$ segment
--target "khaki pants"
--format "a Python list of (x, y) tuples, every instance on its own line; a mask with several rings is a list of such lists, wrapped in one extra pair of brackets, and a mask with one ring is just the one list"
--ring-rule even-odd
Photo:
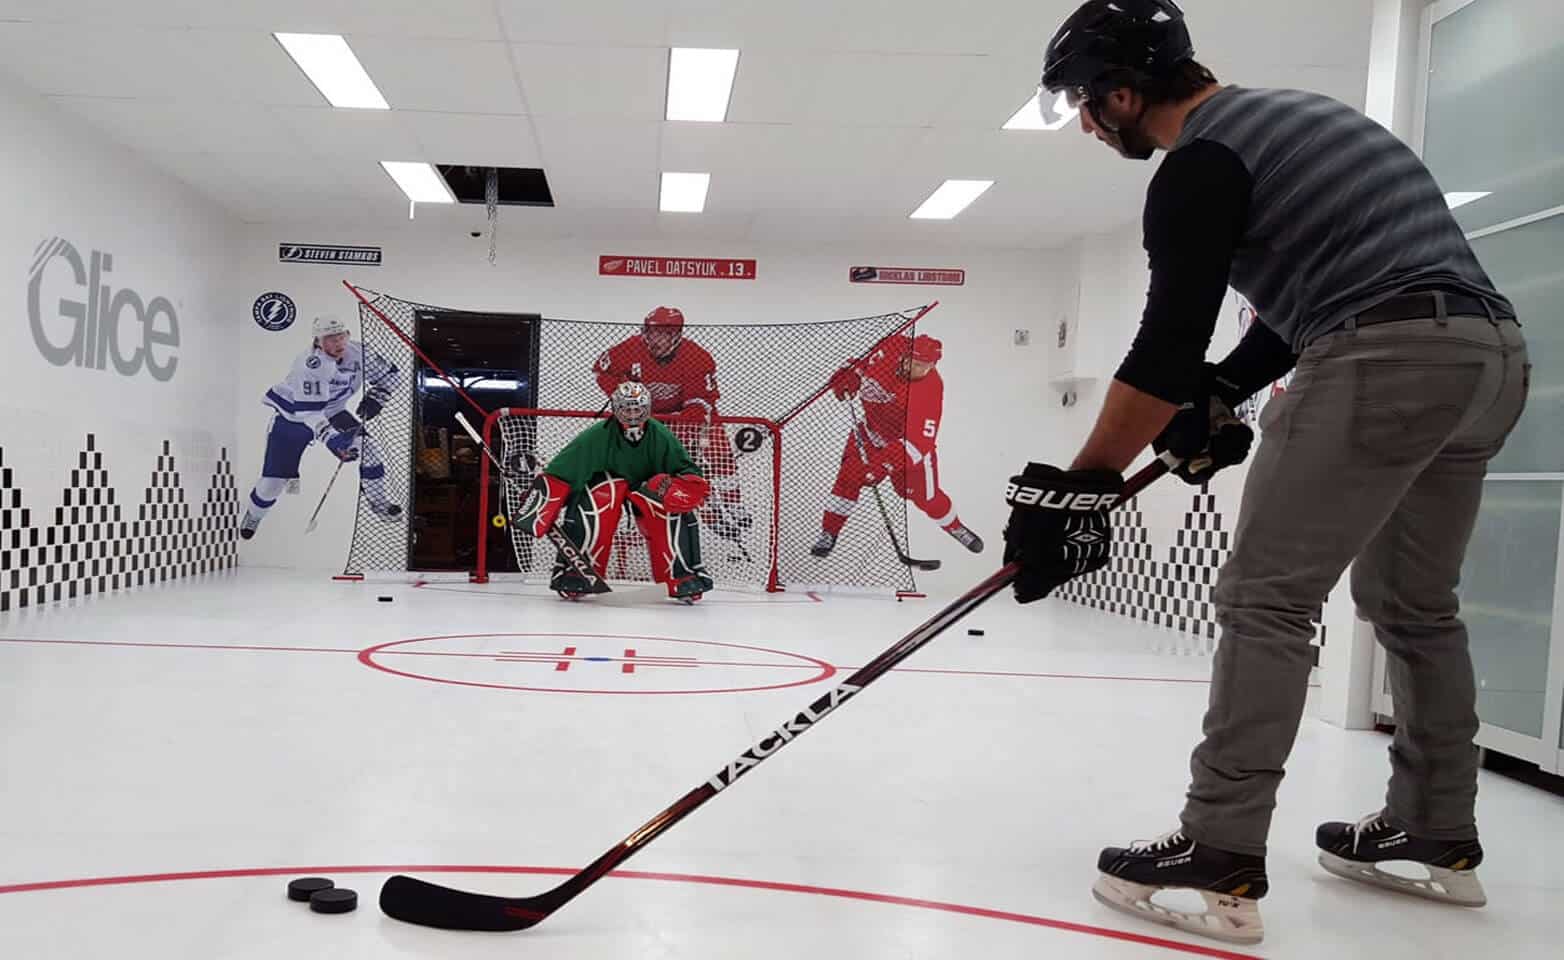
[(1350, 562), (1353, 600), (1387, 652), (1398, 727), (1390, 752), (1392, 771), (1385, 811), (1394, 825), (1415, 835), (1450, 840), (1474, 839), (1477, 756), (1474, 676), (1455, 589), (1480, 502), (1487, 462), (1498, 452), (1523, 410), (1530, 373), (1519, 324), (1485, 317), (1452, 317), (1354, 327), (1323, 336), (1303, 353), (1288, 391), (1263, 411), (1263, 437), (1245, 484), (1233, 553), (1221, 572), (1214, 598), (1221, 630), (1202, 742), (1192, 755), (1192, 782), (1182, 820), (1189, 836), (1218, 849), (1263, 856), (1278, 785), (1301, 720), (1312, 658), (1312, 619)]

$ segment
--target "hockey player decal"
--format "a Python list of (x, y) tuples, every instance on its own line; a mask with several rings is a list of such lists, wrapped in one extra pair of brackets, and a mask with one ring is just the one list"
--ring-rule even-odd
[[(240, 529), (241, 538), (251, 539), (289, 480), (298, 477), (302, 453), (317, 440), (342, 463), (358, 461), (361, 487), (368, 504), (377, 515), (390, 519), (402, 515), (403, 507), (388, 500), (385, 484), (385, 469), (377, 446), (364, 427), (379, 413), (399, 381), (399, 372), (389, 361), (352, 341), (347, 327), (337, 317), (327, 315), (312, 321), (313, 346), (297, 358), (286, 377), (267, 391), (262, 401), (275, 412), (268, 432), (262, 473), (252, 489)], [(362, 384), (364, 395), (351, 414), (346, 408)]]
[[(701, 561), (700, 525), (696, 514), (708, 497), (709, 485), (671, 430), (651, 417), (651, 395), (644, 385), (628, 380), (614, 389), (610, 399), (613, 416), (585, 428), (532, 479), (532, 492), (513, 520), (540, 539), (556, 528), (589, 559), (599, 578), (604, 577), (624, 506), (628, 503), (647, 545), (653, 581), (665, 584), (669, 597), (691, 604), (714, 586)], [(596, 584), (570, 568), (558, 557), (549, 586), (568, 600), (592, 593)]]
[(951, 500), (940, 487), (936, 448), (943, 407), (943, 381), (935, 368), (942, 355), (942, 342), (924, 334), (910, 340), (898, 335), (861, 361), (854, 361), (839, 369), (831, 380), (832, 393), (848, 408), (853, 426), (845, 439), (839, 470), (823, 516), (821, 534), (811, 551), (816, 558), (830, 555), (863, 490), (889, 479), (895, 492), (914, 505), (971, 552), (980, 553), (985, 545), (979, 536), (961, 523)]
[(650, 395), (653, 416), (667, 424), (711, 483), (715, 494), (702, 515), (724, 539), (736, 540), (753, 524), (752, 514), (743, 502), (734, 451), (725, 430), (713, 423), (720, 394), (713, 357), (706, 349), (684, 335), (685, 315), (677, 308), (658, 306), (644, 318), (641, 333), (630, 336), (600, 355), (593, 369), (599, 388), (608, 396), (624, 381), (643, 383)]

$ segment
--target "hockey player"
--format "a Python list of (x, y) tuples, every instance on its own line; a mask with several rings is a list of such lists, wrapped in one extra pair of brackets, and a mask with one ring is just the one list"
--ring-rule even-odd
[(943, 406), (943, 382), (935, 368), (942, 355), (942, 342), (928, 335), (919, 335), (909, 343), (906, 337), (897, 336), (870, 355), (866, 362), (855, 361), (839, 369), (830, 382), (836, 399), (846, 401), (857, 395), (862, 401), (865, 420), (860, 422), (854, 412), (855, 427), (846, 439), (837, 477), (822, 522), (822, 531), (810, 553), (823, 559), (833, 551), (843, 528), (858, 502), (860, 491), (889, 478), (896, 492), (919, 508), (942, 529), (975, 554), (985, 547), (980, 537), (960, 522), (950, 497), (939, 486), (936, 444)]
[[(651, 394), (644, 385), (630, 380), (617, 386), (610, 397), (613, 417), (591, 424), (555, 456), (533, 480), (533, 490), (516, 521), (540, 539), (555, 526), (589, 558), (599, 578), (605, 574), (622, 510), (627, 502), (647, 543), (653, 580), (666, 585), (669, 597), (694, 604), (714, 585), (702, 565), (698, 510), (706, 501), (710, 487), (671, 430), (651, 417)], [(592, 592), (593, 583), (567, 567), (562, 557), (557, 559), (550, 587), (570, 599)]]
[[(1513, 306), (1487, 276), (1427, 167), (1392, 133), (1345, 104), (1309, 92), (1223, 86), (1195, 57), (1182, 12), (1172, 0), (1088, 0), (1060, 29), (1048, 47), (1042, 81), (1045, 103), (1061, 92), (1080, 108), (1081, 129), (1125, 157), (1143, 160), (1167, 150), (1149, 186), (1143, 220), (1151, 279), (1139, 333), (1111, 383), (1094, 429), (1067, 470), (1033, 462), (1009, 482), (1005, 561), (1019, 564), (1015, 596), (1026, 603), (1108, 563), (1113, 503), (1123, 492), (1123, 473), (1149, 444), (1182, 460), (1176, 475), (1196, 485), (1248, 454), (1247, 427), (1232, 422), (1231, 409), (1296, 366), (1291, 386), (1263, 412), (1264, 442), (1246, 478), (1232, 554), (1220, 572), (1213, 599), (1222, 630), (1203, 729), (1178, 827), (1155, 840), (1102, 850), (1094, 894), (1131, 915), (1240, 943), (1262, 939), (1259, 900), (1268, 894), (1267, 844), (1278, 787), (1300, 724), (1315, 656), (1313, 616), (1350, 563), (1352, 599), (1386, 651), (1397, 719), (1385, 805), (1356, 822), (1328, 821), (1315, 831), (1321, 866), (1344, 877), (1467, 907), (1486, 902), (1475, 870), (1484, 860), (1474, 810), (1478, 771), (1476, 689), (1456, 588), (1482, 496), (1484, 472), (1523, 412), (1529, 379), (1527, 350)], [(1229, 284), (1255, 305), (1262, 318), (1218, 364), (1203, 362)], [(1207, 909), (1194, 914), (1152, 898), (1167, 888), (1197, 892)], [(1382, 867), (1397, 860), (1420, 863), (1422, 878)]]
[(600, 354), (593, 371), (605, 397), (624, 381), (642, 382), (650, 393), (653, 416), (668, 424), (710, 481), (717, 495), (703, 513), (722, 537), (734, 539), (751, 526), (754, 518), (742, 499), (734, 450), (724, 430), (713, 422), (719, 397), (715, 363), (710, 353), (697, 343), (684, 337), (685, 316), (679, 309), (659, 305), (644, 318), (642, 330)]
[[(358, 461), (362, 489), (368, 506), (378, 515), (389, 520), (402, 515), (403, 507), (389, 501), (385, 486), (385, 469), (375, 442), (364, 433), (364, 423), (378, 415), (400, 380), (396, 366), (351, 340), (348, 328), (334, 315), (314, 318), (312, 347), (298, 357), (286, 378), (268, 390), (262, 401), (275, 411), (268, 433), (261, 475), (252, 489), (240, 529), (241, 538), (250, 540), (289, 480), (298, 477), (303, 450), (317, 441), (342, 462)], [(362, 384), (364, 395), (351, 414), (346, 407)]]

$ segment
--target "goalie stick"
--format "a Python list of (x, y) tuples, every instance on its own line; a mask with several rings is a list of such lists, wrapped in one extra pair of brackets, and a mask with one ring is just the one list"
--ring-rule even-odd
[[(941, 560), (922, 560), (910, 557), (904, 550), (894, 530), (894, 526), (880, 490), (879, 483), (871, 485), (871, 491), (898, 559), (904, 566), (926, 572), (931, 572), (941, 568)], [(844, 399), (843, 405), (852, 421), (852, 433), (855, 445), (866, 468), (870, 467), (867, 450), (863, 436), (864, 426), (858, 415), (855, 403), (850, 399)]]
[[(550, 527), (546, 535), (575, 573), (592, 583), (595, 594), (611, 592), (610, 588), (572, 541), (557, 529)], [(478, 432), (459, 410), (454, 416), (458, 423), (500, 473), (506, 482), (516, 483), (514, 472), (504, 467)]]
[[(546, 893), (532, 897), (502, 897), (458, 890), (403, 875), (392, 875), (383, 886), (378, 901), (383, 912), (396, 920), (445, 929), (501, 932), (528, 929), (547, 918), (656, 838), (865, 688), (1013, 582), (1020, 569), (1017, 564), (1007, 564), (971, 589), (735, 759), (571, 877)], [(1110, 511), (1138, 494), (1179, 462), (1170, 456), (1145, 466), (1126, 482), (1120, 499)]]

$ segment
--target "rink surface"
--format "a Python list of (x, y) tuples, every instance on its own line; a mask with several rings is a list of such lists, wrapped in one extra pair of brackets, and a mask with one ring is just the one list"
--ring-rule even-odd
[[(383, 878), (398, 871), (485, 892), (527, 896), (559, 883), (935, 611), (940, 602), (809, 594), (717, 594), (691, 609), (628, 590), (611, 605), (563, 603), (540, 588), (506, 583), (387, 587), (250, 568), (234, 574), (0, 617), (0, 956), (11, 958), (631, 958), (913, 958), (1239, 956), (1306, 958), (1556, 957), (1564, 894), (1564, 800), (1485, 773), (1479, 797), (1489, 908), (1468, 912), (1360, 887), (1328, 876), (1312, 862), (1315, 822), (1358, 817), (1382, 798), (1388, 738), (1304, 721), (1272, 834), (1266, 942), (1247, 952), (1131, 920), (1099, 906), (1089, 894), (1099, 847), (1153, 836), (1175, 825), (1207, 690), (1210, 659), (1180, 653), (1178, 636), (1054, 601), (1021, 609), (1006, 596), (993, 601), (702, 808), (539, 927), (517, 935), (453, 933), (407, 926), (380, 915), (374, 901)], [(287, 879), (318, 872), (360, 892), (357, 913), (324, 917), (284, 898)]]

